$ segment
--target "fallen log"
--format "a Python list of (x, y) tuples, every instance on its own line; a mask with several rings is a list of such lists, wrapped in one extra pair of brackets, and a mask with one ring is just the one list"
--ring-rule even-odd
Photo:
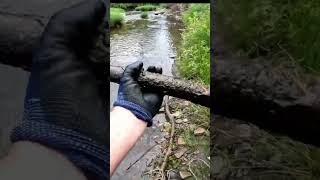
[[(169, 76), (146, 72), (145, 71), (139, 76), (138, 80), (146, 89), (150, 89), (155, 90), (166, 95), (167, 95), (187, 100), (192, 102), (206, 107), (210, 107), (210, 92), (203, 86), (199, 84), (195, 83), (191, 81), (186, 81), (174, 78)], [(121, 77), (123, 72), (123, 69), (119, 67), (110, 67), (110, 81), (113, 82), (119, 83)]]
[(275, 66), (272, 62), (260, 59), (256, 60), (230, 59), (226, 59), (219, 57), (215, 57), (212, 66), (214, 70), (211, 77), (213, 83), (211, 87), (214, 91), (212, 98), (213, 107), (211, 111), (215, 114), (219, 114), (228, 117), (240, 119), (247, 121), (269, 130), (286, 135), (303, 142), (316, 145), (320, 145), (320, 130), (320, 84), (319, 77), (296, 72), (299, 72), (296, 67), (282, 66)]

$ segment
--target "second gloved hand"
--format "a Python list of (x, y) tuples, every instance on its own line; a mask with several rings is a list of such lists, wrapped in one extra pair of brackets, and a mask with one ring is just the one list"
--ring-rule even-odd
[[(158, 112), (162, 104), (163, 99), (163, 95), (151, 90), (147, 90), (142, 87), (137, 80), (140, 74), (143, 70), (143, 62), (136, 62), (128, 66), (127, 66), (120, 81), (120, 86), (119, 88), (117, 101), (114, 104), (114, 106), (119, 106), (125, 108), (129, 110), (139, 119), (147, 122), (148, 126), (152, 126), (152, 119)], [(162, 74), (162, 68), (158, 68), (150, 65), (146, 71)]]

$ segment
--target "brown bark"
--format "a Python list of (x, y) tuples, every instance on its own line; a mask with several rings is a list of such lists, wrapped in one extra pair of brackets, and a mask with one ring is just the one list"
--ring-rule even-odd
[[(138, 79), (144, 88), (155, 90), (166, 95), (167, 95), (187, 100), (192, 102), (206, 107), (210, 107), (210, 92), (203, 86), (199, 84), (195, 83), (191, 81), (187, 81), (178, 79), (168, 76), (156, 74), (155, 73), (143, 72)], [(120, 79), (123, 72), (122, 68), (116, 67), (110, 67), (110, 81), (118, 83)]]

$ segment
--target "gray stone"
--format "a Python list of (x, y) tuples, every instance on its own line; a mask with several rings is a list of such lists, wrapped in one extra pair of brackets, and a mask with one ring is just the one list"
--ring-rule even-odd
[(204, 134), (206, 130), (203, 128), (200, 127), (195, 130), (194, 131), (194, 135), (199, 136), (203, 135)]
[(188, 148), (182, 147), (178, 149), (174, 154), (176, 158), (180, 158), (189, 150), (187, 149)]
[(185, 179), (192, 176), (192, 174), (190, 172), (186, 171), (180, 171), (179, 173), (181, 178), (184, 179)]

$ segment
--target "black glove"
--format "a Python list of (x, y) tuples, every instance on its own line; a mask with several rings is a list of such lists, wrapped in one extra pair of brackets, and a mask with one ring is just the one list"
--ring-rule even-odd
[[(152, 125), (152, 119), (158, 112), (162, 104), (163, 99), (163, 95), (149, 90), (143, 89), (137, 80), (140, 74), (143, 70), (143, 62), (136, 62), (128, 66), (127, 66), (120, 81), (120, 85), (118, 93), (118, 98), (114, 105), (115, 106), (120, 106), (125, 108), (129, 110), (134, 114), (140, 119), (148, 123), (148, 127)], [(146, 71), (162, 74), (162, 68), (155, 67), (150, 65)]]
[(25, 99), (25, 110), (23, 122), (14, 131), (11, 138), (13, 142), (26, 140), (40, 143), (63, 153), (90, 178), (99, 179), (107, 179), (109, 172), (108, 163), (109, 139), (108, 104), (101, 90), (99, 82), (89, 62), (89, 51), (92, 49), (99, 34), (99, 27), (103, 22), (106, 17), (106, 7), (101, 0), (89, 0), (68, 9), (63, 10), (52, 17), (45, 30), (41, 39), (39, 48), (34, 55), (31, 73)]

